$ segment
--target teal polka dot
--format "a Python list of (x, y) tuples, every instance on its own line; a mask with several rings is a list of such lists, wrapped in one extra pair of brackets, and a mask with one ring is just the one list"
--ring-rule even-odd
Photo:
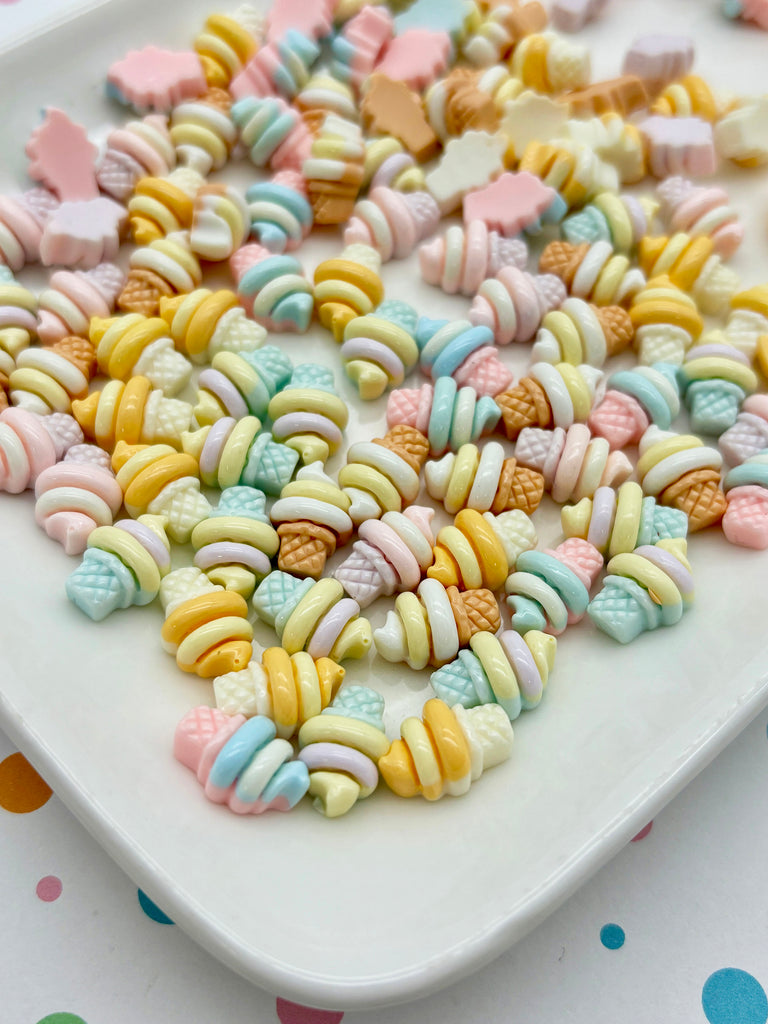
[(87, 1024), (79, 1015), (66, 1012), (55, 1012), (40, 1019), (36, 1024)]
[(625, 941), (625, 932), (618, 924), (610, 923), (602, 927), (600, 933), (600, 939), (602, 944), (608, 949), (615, 950), (621, 948)]
[(148, 917), (157, 923), (167, 925), (173, 925), (174, 923), (141, 889), (138, 889), (138, 901), (141, 908)]
[(762, 986), (750, 973), (734, 968), (725, 968), (712, 973), (703, 986), (702, 995), (702, 1006), (707, 1019), (712, 1024), (765, 1024), (768, 1019), (768, 997)]

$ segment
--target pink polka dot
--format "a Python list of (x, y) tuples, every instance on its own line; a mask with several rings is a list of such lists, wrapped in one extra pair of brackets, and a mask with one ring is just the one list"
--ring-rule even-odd
[(62, 882), (57, 876), (44, 876), (38, 883), (36, 889), (36, 893), (39, 899), (45, 902), (52, 902), (58, 899), (62, 891)]
[(281, 1024), (339, 1024), (344, 1015), (342, 1011), (329, 1011), (303, 1006), (278, 997), (276, 1001), (276, 1011)]
[(641, 840), (648, 836), (652, 829), (653, 821), (651, 821), (642, 829), (635, 835), (631, 841), (634, 842)]

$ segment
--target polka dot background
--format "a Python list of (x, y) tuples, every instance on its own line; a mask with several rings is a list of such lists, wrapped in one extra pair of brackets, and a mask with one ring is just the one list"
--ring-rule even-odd
[(466, 1024), (474, 1020), (508, 1020), (511, 1005), (535, 1007), (538, 1020), (560, 1020), (566, 1007), (572, 1024), (610, 1024), (630, 1018), (644, 1024), (768, 1024), (768, 962), (765, 957), (764, 909), (768, 895), (764, 866), (768, 844), (768, 821), (762, 813), (768, 769), (768, 715), (763, 714), (667, 808), (559, 910), (504, 956), (453, 987), (414, 1003), (364, 1013), (312, 1009), (284, 997), (270, 996), (231, 973), (184, 935), (159, 905), (127, 878), (75, 821), (6, 738), (0, 732), (0, 895), (4, 931), (14, 939), (1, 945), (3, 999), (15, 1024), (122, 1024), (139, 1019), (145, 1024), (188, 1024), (217, 1019), (221, 1024), (340, 1024)]

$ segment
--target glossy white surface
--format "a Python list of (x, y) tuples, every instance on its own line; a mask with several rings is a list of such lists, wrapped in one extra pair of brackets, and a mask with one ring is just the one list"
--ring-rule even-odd
[[(241, 820), (207, 803), (193, 777), (169, 756), (173, 727), (189, 706), (210, 700), (210, 684), (181, 675), (157, 643), (161, 619), (158, 607), (117, 614), (98, 626), (87, 621), (65, 600), (63, 582), (72, 562), (33, 525), (31, 498), (0, 495), (5, 583), (0, 723), (48, 778), (71, 809), (140, 886), (209, 951), (254, 982), (295, 1000), (333, 1008), (366, 1007), (427, 994), (485, 963), (529, 930), (614, 853), (757, 713), (768, 698), (768, 645), (764, 634), (766, 557), (729, 547), (720, 536), (696, 536), (689, 544), (698, 601), (680, 625), (620, 649), (587, 625), (565, 636), (543, 706), (516, 722), (516, 746), (511, 762), (489, 773), (464, 800), (402, 802), (381, 791), (342, 821), (326, 822), (305, 805), (290, 815)], [(30, 59), (47, 69), (8, 111), (3, 188), (23, 185), (23, 143), (41, 106), (55, 101), (96, 131), (115, 113), (100, 96), (105, 67), (130, 46), (154, 40), (182, 47), (210, 4), (188, 3), (183, 27), (144, 0), (117, 1), (6, 56), (0, 67), (0, 91), (8, 97)], [(766, 38), (724, 27), (708, 5), (616, 2), (612, 13), (581, 38), (609, 42), (596, 63), (597, 74), (617, 71), (624, 50), (637, 32), (662, 27), (695, 35), (701, 68), (716, 85), (755, 89)], [(749, 238), (735, 263), (749, 285), (763, 279), (765, 188), (761, 175), (741, 173), (733, 200), (749, 224)], [(349, 680), (379, 685), (387, 698), (389, 726), (424, 702), (426, 679), (373, 662), (347, 665)], [(420, 285), (411, 263), (385, 268), (386, 294), (411, 301), (427, 315), (460, 316), (467, 304)], [(316, 328), (308, 337), (284, 341), (294, 360), (321, 359), (339, 368), (332, 343)], [(382, 431), (383, 400), (353, 413), (352, 439)], [(328, 236), (301, 251), (308, 270), (340, 246)], [(552, 508), (536, 516), (542, 541), (557, 539), (557, 516)], [(522, 371), (527, 350), (508, 354)]]

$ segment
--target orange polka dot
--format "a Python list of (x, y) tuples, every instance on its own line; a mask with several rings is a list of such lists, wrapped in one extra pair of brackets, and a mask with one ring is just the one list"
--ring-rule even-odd
[(52, 790), (21, 753), (17, 752), (0, 761), (0, 807), (14, 813), (29, 813), (42, 807), (52, 795)]

